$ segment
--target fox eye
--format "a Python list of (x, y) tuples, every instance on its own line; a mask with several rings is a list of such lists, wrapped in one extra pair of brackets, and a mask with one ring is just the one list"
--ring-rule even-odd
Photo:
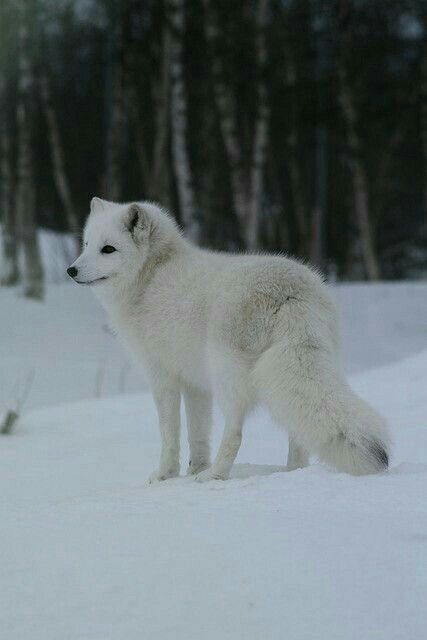
[(101, 253), (108, 254), (115, 252), (116, 250), (113, 246), (109, 245), (105, 245), (101, 250)]

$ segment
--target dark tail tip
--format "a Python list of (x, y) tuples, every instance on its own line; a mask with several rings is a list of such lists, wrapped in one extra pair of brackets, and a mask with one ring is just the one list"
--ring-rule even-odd
[(379, 442), (375, 440), (371, 440), (369, 444), (369, 450), (371, 455), (377, 463), (378, 468), (387, 469), (389, 465), (389, 460), (388, 455), (383, 445), (379, 443)]

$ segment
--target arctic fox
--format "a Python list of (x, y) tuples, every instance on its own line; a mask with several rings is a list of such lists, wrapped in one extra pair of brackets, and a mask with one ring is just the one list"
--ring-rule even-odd
[[(79, 284), (91, 285), (110, 316), (113, 325), (134, 357), (143, 364), (148, 376), (158, 411), (161, 439), (160, 462), (150, 481), (159, 481), (179, 475), (180, 401), (183, 395), (186, 410), (190, 455), (188, 472), (201, 482), (228, 477), (241, 443), (244, 421), (249, 411), (257, 404), (265, 405), (276, 422), (288, 431), (290, 442), (287, 470), (306, 466), (312, 453), (338, 470), (358, 475), (380, 472), (388, 467), (388, 435), (385, 420), (349, 388), (341, 369), (337, 314), (326, 285), (315, 271), (295, 260), (273, 255), (231, 255), (198, 249), (185, 239), (172, 218), (161, 207), (149, 202), (120, 204), (92, 198), (90, 214), (85, 227), (83, 252), (68, 270), (68, 274)], [(226, 420), (220, 447), (212, 465), (210, 459), (211, 407), (214, 395)]]

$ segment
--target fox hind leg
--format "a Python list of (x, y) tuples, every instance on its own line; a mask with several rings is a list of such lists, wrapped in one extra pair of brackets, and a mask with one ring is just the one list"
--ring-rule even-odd
[(254, 374), (260, 391), (275, 420), (287, 427), (292, 435), (310, 451), (339, 471), (357, 475), (375, 473), (385, 470), (388, 465), (388, 430), (384, 419), (370, 405), (353, 393), (327, 350), (306, 341), (292, 346), (278, 343), (269, 348), (256, 363)]
[(303, 468), (309, 465), (309, 454), (304, 447), (298, 444), (294, 438), (291, 435), (289, 438), (289, 444), (287, 464), (286, 471), (293, 471), (297, 469)]
[(227, 479), (241, 444), (244, 420), (252, 402), (253, 394), (250, 383), (247, 364), (236, 354), (231, 352), (227, 353), (214, 353), (213, 364), (215, 394), (225, 419), (225, 426), (221, 443), (213, 465), (196, 476), (196, 481), (201, 482), (216, 479)]

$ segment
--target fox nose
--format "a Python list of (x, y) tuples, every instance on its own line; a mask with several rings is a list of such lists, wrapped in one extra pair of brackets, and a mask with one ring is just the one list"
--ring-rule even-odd
[(75, 278), (78, 272), (78, 270), (74, 267), (72, 266), (67, 269), (67, 272), (70, 277)]

